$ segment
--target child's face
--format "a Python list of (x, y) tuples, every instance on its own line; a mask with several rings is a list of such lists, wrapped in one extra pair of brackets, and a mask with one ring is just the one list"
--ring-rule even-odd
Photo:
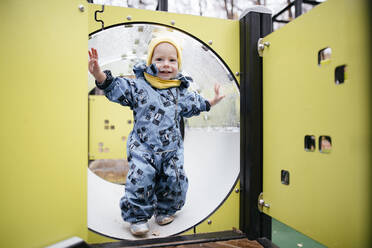
[(155, 64), (158, 70), (158, 74), (157, 76), (162, 79), (167, 80), (175, 78), (178, 72), (178, 66), (177, 51), (175, 47), (169, 43), (161, 43), (155, 47), (152, 58), (152, 63)]

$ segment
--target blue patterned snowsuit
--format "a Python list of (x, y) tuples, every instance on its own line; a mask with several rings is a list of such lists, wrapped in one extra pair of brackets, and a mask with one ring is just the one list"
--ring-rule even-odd
[(107, 78), (103, 84), (96, 84), (100, 89), (104, 89), (106, 97), (111, 101), (119, 103), (124, 106), (128, 106), (133, 110), (134, 126), (127, 143), (127, 152), (130, 169), (126, 180), (125, 193), (120, 202), (120, 206), (122, 210), (122, 216), (125, 221), (132, 223), (150, 219), (153, 214), (172, 214), (181, 209), (185, 202), (188, 182), (183, 166), (183, 145), (179, 125), (181, 116), (188, 117), (199, 115), (201, 111), (209, 111), (210, 103), (198, 94), (187, 90), (191, 78), (180, 75), (176, 76), (181, 82), (180, 86), (167, 89), (155, 89), (144, 78), (144, 72), (156, 76), (157, 70), (154, 64), (148, 67), (144, 64), (134, 66), (136, 80), (117, 77), (113, 78), (109, 71), (105, 71)]

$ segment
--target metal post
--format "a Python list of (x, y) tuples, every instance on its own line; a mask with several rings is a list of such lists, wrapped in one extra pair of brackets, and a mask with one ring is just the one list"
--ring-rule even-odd
[(241, 107), (241, 117), (240, 115), (241, 126), (240, 143), (241, 141), (240, 156), (241, 163), (240, 180), (241, 184), (240, 211), (240, 229), (246, 234), (249, 239), (256, 239), (264, 237), (271, 239), (271, 217), (259, 212), (257, 205), (259, 195), (262, 191), (263, 144), (263, 139), (262, 135), (263, 125), (262, 75), (262, 58), (258, 56), (257, 45), (258, 39), (263, 37), (272, 32), (271, 10), (261, 7), (246, 10), (240, 19), (240, 61), (241, 80), (240, 85)]
[(158, 0), (158, 4), (156, 10), (162, 11), (166, 11), (167, 13), (168, 9), (168, 0)]
[(303, 0), (295, 0), (295, 18), (296, 18), (302, 14), (302, 6)]

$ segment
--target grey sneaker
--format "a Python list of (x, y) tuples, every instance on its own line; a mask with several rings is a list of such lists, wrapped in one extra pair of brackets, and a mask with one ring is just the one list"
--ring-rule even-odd
[(174, 220), (175, 216), (173, 215), (157, 215), (155, 218), (156, 223), (160, 225), (165, 225), (170, 223)]
[(135, 223), (131, 223), (130, 228), (131, 233), (136, 236), (142, 236), (146, 234), (149, 230), (149, 226), (147, 222), (148, 221), (142, 221)]

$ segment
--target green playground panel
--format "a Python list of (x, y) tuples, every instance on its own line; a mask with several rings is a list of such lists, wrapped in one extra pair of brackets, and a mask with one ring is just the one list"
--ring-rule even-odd
[[(283, 223), (329, 247), (368, 247), (371, 229), (370, 217), (371, 195), (371, 126), (370, 33), (370, 26), (367, 1), (330, 0), (319, 5), (312, 10), (262, 39), (270, 44), (263, 52), (263, 126), (264, 161), (263, 198), (271, 207), (264, 207), (264, 212)], [(304, 137), (312, 134), (315, 138), (315, 150), (310, 152), (304, 148)], [(324, 147), (321, 153), (319, 140), (320, 136), (330, 136), (332, 145)], [(289, 172), (289, 184), (282, 183), (282, 170)], [(330, 48), (326, 56), (318, 58), (319, 52), (326, 48)], [(336, 75), (336, 68), (344, 66), (341, 75)]]

